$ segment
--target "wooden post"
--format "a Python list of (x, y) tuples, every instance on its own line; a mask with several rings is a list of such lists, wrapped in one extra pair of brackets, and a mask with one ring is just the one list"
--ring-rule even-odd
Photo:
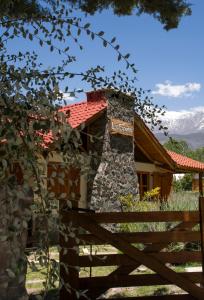
[[(199, 204), (200, 220), (200, 225), (201, 241), (201, 246), (202, 262), (202, 272), (204, 276), (204, 197), (201, 197), (200, 195), (199, 200)], [(203, 288), (203, 285), (202, 286)]]
[(199, 174), (199, 194), (202, 198), (203, 196), (203, 184), (202, 177), (203, 179), (203, 174), (201, 171)]
[[(74, 218), (72, 212), (66, 212), (66, 222), (67, 220), (67, 215), (69, 220), (66, 224), (67, 228), (63, 229), (67, 236), (66, 238), (63, 234), (60, 234), (60, 244), (61, 248), (60, 255), (60, 278), (65, 284), (68, 284), (68, 291), (64, 285), (60, 291), (60, 296), (59, 300), (77, 300), (76, 290), (78, 292), (79, 275), (78, 268), (78, 260), (79, 250), (78, 245), (76, 241), (78, 231), (76, 213)], [(61, 221), (64, 226), (65, 223), (62, 215)], [(67, 227), (71, 224), (71, 228)], [(71, 231), (68, 230), (71, 229)], [(71, 291), (70, 289), (71, 286)]]
[[(78, 292), (79, 275), (78, 268), (78, 261), (79, 249), (78, 245), (76, 241), (78, 234), (78, 225), (77, 218), (78, 214), (73, 215), (72, 211), (67, 211), (67, 206), (66, 201), (62, 201), (59, 206), (60, 207), (59, 212), (60, 210), (61, 223), (67, 236), (60, 234), (60, 244), (61, 248), (60, 255), (60, 277), (63, 282), (71, 287), (71, 291), (68, 291), (65, 286), (61, 288), (60, 293), (60, 300), (77, 300), (76, 290)], [(68, 176), (68, 182), (69, 184), (67, 194), (68, 198), (71, 200), (73, 209), (77, 209), (79, 204), (80, 196), (80, 170), (75, 168), (70, 168)], [(65, 215), (66, 217), (66, 223), (65, 220)], [(65, 267), (62, 265), (64, 263)]]
[[(204, 204), (203, 189), (203, 185), (202, 181), (203, 173), (199, 173), (199, 204), (200, 222), (200, 226), (201, 240), (201, 244), (202, 262), (202, 272), (204, 275)], [(204, 286), (202, 285), (201, 285), (202, 287)]]

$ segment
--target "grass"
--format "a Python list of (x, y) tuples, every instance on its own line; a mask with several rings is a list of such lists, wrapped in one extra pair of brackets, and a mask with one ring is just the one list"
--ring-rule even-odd
[(198, 210), (199, 206), (199, 194), (196, 192), (187, 191), (184, 191), (180, 192), (176, 192), (178, 193), (172, 192), (169, 198), (167, 203), (164, 203), (163, 209), (165, 210), (172, 211), (187, 211)]

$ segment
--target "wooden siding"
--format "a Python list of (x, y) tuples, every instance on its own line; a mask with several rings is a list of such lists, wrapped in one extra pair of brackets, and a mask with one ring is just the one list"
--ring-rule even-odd
[(153, 173), (153, 187), (160, 187), (160, 198), (163, 200), (167, 200), (168, 197), (171, 191), (173, 179), (173, 174), (171, 173), (163, 173), (165, 174), (157, 173)]
[[(192, 181), (192, 191), (195, 192), (199, 192), (199, 179), (197, 179), (193, 178)], [(204, 179), (202, 179), (202, 183), (203, 189), (204, 191)]]

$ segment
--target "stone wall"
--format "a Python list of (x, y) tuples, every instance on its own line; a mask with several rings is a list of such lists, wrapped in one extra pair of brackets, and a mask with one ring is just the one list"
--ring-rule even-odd
[(129, 96), (109, 90), (110, 91), (101, 91), (88, 94), (87, 100), (96, 101), (101, 98), (105, 99), (108, 103), (107, 111), (102, 116), (89, 126), (89, 133), (97, 136), (89, 146), (89, 148), (95, 156), (92, 159), (92, 168), (96, 171), (89, 177), (88, 190), (89, 191), (88, 198), (89, 206), (93, 209), (99, 211), (118, 211), (122, 209), (119, 201), (119, 197), (129, 194), (137, 195), (137, 176), (134, 164), (134, 147), (133, 136), (127, 136), (119, 134), (115, 135), (110, 133), (110, 119), (115, 118), (133, 124), (134, 120), (134, 100)]

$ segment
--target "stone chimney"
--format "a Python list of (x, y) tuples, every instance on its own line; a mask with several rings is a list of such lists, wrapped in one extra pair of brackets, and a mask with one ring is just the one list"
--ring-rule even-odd
[(107, 109), (105, 114), (103, 115), (92, 124), (89, 129), (89, 133), (96, 135), (100, 135), (100, 138), (94, 140), (91, 147), (92, 152), (97, 154), (97, 163), (93, 163), (92, 159), (92, 166), (95, 172), (89, 181), (88, 188), (89, 193), (88, 198), (89, 206), (96, 211), (117, 211), (121, 209), (120, 201), (119, 200), (120, 196), (131, 194), (135, 196), (137, 193), (137, 176), (135, 168), (134, 157), (134, 99), (131, 97), (122, 93), (112, 90), (99, 90), (99, 91), (87, 93), (87, 101), (107, 101)]
[(87, 96), (87, 102), (94, 102), (104, 100), (104, 101), (108, 100), (106, 98), (106, 90), (98, 90), (96, 91), (87, 92), (86, 94)]

